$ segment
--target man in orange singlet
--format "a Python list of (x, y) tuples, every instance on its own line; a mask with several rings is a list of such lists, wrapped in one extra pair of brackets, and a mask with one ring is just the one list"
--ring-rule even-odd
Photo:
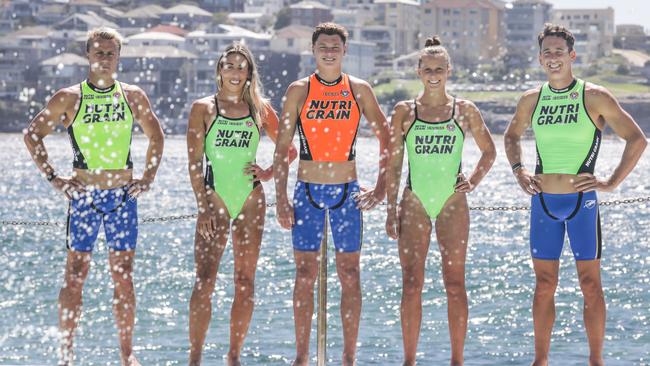
[[(347, 31), (342, 26), (332, 23), (324, 23), (317, 26), (312, 36), (312, 50), (316, 60), (317, 71), (308, 77), (296, 81), (290, 85), (286, 93), (274, 159), (274, 175), (277, 199), (277, 218), (283, 228), (292, 230), (295, 263), (297, 268), (293, 299), (297, 355), (293, 365), (308, 365), (311, 322), (313, 311), (314, 285), (318, 270), (318, 257), (325, 219), (325, 210), (329, 212), (331, 230), (336, 250), (336, 267), (341, 286), (341, 314), (344, 338), (343, 365), (354, 365), (361, 307), (360, 269), (359, 264), (362, 235), (362, 210), (370, 210), (385, 197), (385, 151), (389, 137), (388, 125), (370, 85), (366, 82), (342, 73), (342, 63), (346, 50)], [(380, 142), (380, 155), (377, 181), (374, 190), (361, 189), (357, 182), (355, 159), (355, 144), (362, 113), (366, 118)], [(288, 159), (287, 152), (297, 127), (300, 139), (300, 159), (298, 176), (292, 206), (287, 195)]]

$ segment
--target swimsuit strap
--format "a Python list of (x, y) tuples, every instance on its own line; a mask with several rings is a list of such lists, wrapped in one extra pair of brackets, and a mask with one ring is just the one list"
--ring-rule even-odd
[(216, 110), (216, 117), (219, 117), (220, 113), (219, 109), (218, 104), (217, 94), (215, 92), (214, 98)]
[(451, 119), (454, 119), (455, 115), (456, 105), (456, 97), (453, 97), (452, 108), (452, 112)]
[(417, 120), (418, 119), (417, 106), (417, 100), (416, 97), (413, 101), (414, 109), (415, 119), (413, 120)]

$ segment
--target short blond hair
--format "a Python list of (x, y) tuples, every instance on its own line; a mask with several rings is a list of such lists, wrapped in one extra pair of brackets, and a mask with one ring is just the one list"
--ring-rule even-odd
[(100, 27), (88, 31), (87, 35), (86, 50), (89, 53), (91, 46), (92, 42), (98, 39), (109, 40), (116, 40), (118, 47), (118, 51), (122, 50), (121, 49), (123, 38), (121, 34), (116, 30), (112, 28), (108, 27)]

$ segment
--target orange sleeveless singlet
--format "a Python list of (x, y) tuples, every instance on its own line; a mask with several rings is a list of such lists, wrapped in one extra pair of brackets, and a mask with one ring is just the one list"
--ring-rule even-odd
[(355, 159), (355, 150), (356, 138), (360, 121), (360, 110), (352, 91), (348, 75), (343, 73), (337, 81), (328, 83), (315, 74), (312, 74), (309, 79), (307, 98), (302, 108), (297, 124), (300, 140), (300, 159), (305, 160), (334, 162), (335, 161), (351, 161)]

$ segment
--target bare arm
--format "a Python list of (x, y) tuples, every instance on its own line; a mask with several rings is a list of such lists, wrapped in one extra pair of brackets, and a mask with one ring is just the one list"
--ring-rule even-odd
[[(517, 163), (521, 164), (522, 160), (521, 137), (530, 125), (535, 104), (539, 95), (539, 90), (530, 90), (524, 94), (518, 103), (515, 114), (512, 120), (506, 130), (504, 136), (505, 152), (511, 166)], [(515, 175), (520, 186), (525, 192), (531, 195), (541, 192), (539, 185), (539, 180), (527, 171), (526, 167), (522, 166), (514, 171)]]
[(283, 228), (288, 229), (293, 226), (293, 207), (290, 205), (287, 194), (287, 190), (289, 167), (289, 161), (288, 157), (289, 151), (295, 131), (300, 106), (298, 105), (306, 90), (306, 86), (300, 80), (291, 84), (287, 90), (283, 107), (280, 118), (273, 163), (275, 187), (276, 189), (276, 215), (279, 222)]
[(473, 137), (481, 153), (481, 157), (475, 168), (467, 180), (463, 179), (457, 184), (455, 188), (457, 192), (470, 192), (481, 182), (492, 166), (496, 157), (496, 149), (491, 135), (486, 125), (478, 108), (471, 102), (465, 100), (461, 106), (462, 110), (461, 115), (467, 118), (468, 124)]
[(404, 135), (403, 124), (410, 118), (411, 110), (408, 104), (404, 102), (400, 102), (395, 107), (391, 118), (390, 135), (388, 147), (388, 158), (386, 172), (387, 200), (388, 201), (387, 210), (386, 230), (389, 237), (397, 240), (399, 233), (399, 222), (397, 208), (397, 204), (404, 152)]
[(625, 148), (623, 154), (619, 163), (610, 177), (604, 181), (599, 180), (587, 173), (579, 174), (582, 176), (587, 176), (588, 179), (578, 181), (575, 186), (578, 191), (598, 190), (607, 191), (613, 191), (623, 181), (636, 165), (647, 145), (646, 137), (638, 125), (634, 120), (620, 105), (614, 96), (606, 89), (602, 87), (590, 84), (586, 92), (586, 106), (591, 115), (597, 115), (599, 122), (603, 122), (610, 126), (614, 132), (626, 142)]
[(187, 138), (188, 160), (188, 168), (190, 180), (196, 200), (199, 213), (207, 212), (208, 208), (207, 192), (204, 179), (203, 157), (205, 149), (204, 143), (206, 134), (204, 119), (205, 114), (208, 114), (208, 106), (199, 99), (192, 104), (188, 122)]
[(79, 102), (79, 93), (72, 87), (58, 90), (48, 102), (45, 108), (36, 115), (27, 128), (25, 132), (24, 139), (25, 144), (31, 156), (42, 175), (46, 176), (53, 186), (58, 190), (63, 192), (69, 200), (74, 192), (81, 192), (85, 189), (82, 184), (73, 178), (65, 178), (57, 176), (53, 165), (50, 163), (48, 154), (43, 141), (44, 138), (54, 131), (57, 125), (68, 126), (74, 116), (73, 115)]
[[(367, 82), (355, 80), (352, 84), (355, 88), (354, 92), (363, 114), (366, 118), (379, 141), (379, 145), (380, 151), (377, 181), (373, 190), (359, 196), (359, 204), (362, 209), (370, 209), (383, 200), (386, 194), (386, 165), (388, 157), (389, 129), (387, 120), (379, 105), (376, 97), (371, 87)], [(371, 194), (373, 198), (368, 201), (365, 198)]]
[(138, 87), (132, 86), (127, 86), (127, 97), (135, 119), (142, 129), (149, 142), (146, 157), (145, 168), (141, 179), (133, 181), (129, 190), (130, 195), (136, 196), (150, 189), (161, 161), (164, 145), (164, 135), (159, 120), (152, 109), (150, 102), (144, 91)]
[[(266, 132), (270, 139), (276, 144), (279, 131), (279, 120), (277, 114), (270, 105), (266, 105), (265, 110), (262, 114), (264, 120), (263, 125)], [(267, 181), (273, 176), (274, 169), (273, 168), (273, 164), (265, 170), (255, 164), (251, 164), (246, 173), (254, 175), (256, 180)], [(297, 151), (292, 142), (289, 147), (288, 156), (288, 164), (294, 161), (297, 156)]]

